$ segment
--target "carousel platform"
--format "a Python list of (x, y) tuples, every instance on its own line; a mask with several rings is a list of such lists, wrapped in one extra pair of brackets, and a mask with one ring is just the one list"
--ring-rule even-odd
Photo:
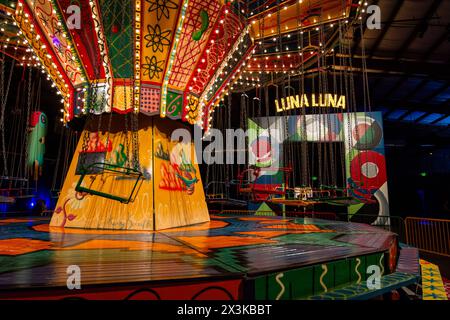
[[(368, 225), (307, 218), (290, 218), (225, 215), (211, 215), (211, 222), (185, 227), (153, 232), (71, 229), (49, 227), (49, 218), (18, 218), (0, 219), (0, 299), (222, 299), (366, 299), (381, 295), (389, 291), (418, 281), (418, 255), (401, 249), (395, 234)], [(81, 289), (69, 290), (67, 286), (69, 266), (79, 265)], [(376, 265), (382, 273), (381, 286), (374, 289), (367, 287), (368, 267)], [(402, 257), (403, 251), (408, 254)]]

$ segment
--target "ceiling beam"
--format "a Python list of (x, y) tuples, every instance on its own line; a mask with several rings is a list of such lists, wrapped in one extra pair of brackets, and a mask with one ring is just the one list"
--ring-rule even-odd
[(408, 75), (402, 75), (398, 80), (391, 88), (387, 93), (383, 95), (383, 100), (388, 100), (390, 96), (396, 92), (407, 79), (408, 77)]
[(383, 103), (375, 102), (372, 105), (372, 110), (376, 111), (380, 108), (387, 108), (388, 110), (385, 115), (389, 114), (393, 111), (401, 109), (406, 110), (410, 113), (414, 111), (423, 111), (429, 113), (438, 113), (443, 114), (450, 115), (450, 111), (449, 108), (442, 108), (442, 106), (438, 104), (427, 104), (419, 103), (404, 101), (384, 101)]
[(369, 58), (373, 57), (380, 44), (394, 21), (395, 18), (403, 5), (404, 1), (405, 0), (398, 0), (395, 5), (387, 21), (381, 31), (381, 32), (375, 41), (370, 50)]
[(398, 59), (402, 57), (402, 56), (409, 47), (423, 26), (424, 22), (426, 24), (429, 19), (431, 19), (434, 14), (443, 1), (441, 0), (434, 0), (433, 2), (423, 17), (415, 26), (413, 30), (408, 37), (406, 41), (404, 41), (402, 45), (396, 54), (396, 59)]
[(450, 116), (450, 115), (446, 114), (448, 115), (443, 115), (443, 116), (430, 123), (432, 125), (436, 124), (441, 121), (445, 119)]
[(390, 109), (383, 114), (385, 115), (383, 115), (386, 120), (387, 118), (387, 117), (396, 109), (392, 108)]
[[(427, 61), (434, 52), (445, 42), (446, 42), (449, 37), (449, 31), (446, 29), (438, 38), (429, 48), (423, 55), (420, 60), (423, 62)], [(450, 24), (449, 26), (446, 28), (450, 28)]]
[[(450, 81), (450, 75), (442, 70), (450, 70), (450, 63), (447, 64), (443, 63), (421, 62), (403, 60), (399, 61), (394, 59), (374, 59), (366, 58), (367, 73), (379, 73), (389, 75), (404, 75), (410, 77), (427, 77), (437, 80), (446, 80)], [(363, 68), (363, 57), (357, 56), (352, 59), (352, 68)], [(327, 65), (331, 66), (333, 63), (332, 56), (328, 56)]]
[(405, 119), (408, 116), (415, 111), (417, 110), (409, 110), (406, 112), (401, 116), (397, 119), (395, 120), (400, 121), (401, 121)]
[(420, 121), (429, 116), (431, 113), (426, 112), (426, 113), (419, 117), (413, 122), (415, 123), (420, 123)]
[[(410, 92), (407, 96), (409, 98), (413, 97), (416, 93), (420, 91), (430, 80), (431, 79), (425, 78), (416, 85)], [(386, 105), (386, 101), (388, 101), (388, 100), (385, 94), (378, 103), (381, 105)], [(404, 105), (416, 105), (408, 100), (402, 100), (404, 101), (399, 102)], [(412, 108), (413, 110), (411, 111), (422, 111), (424, 105), (422, 104), (421, 103), (421, 108), (417, 105), (418, 109)]]
[(413, 88), (408, 96), (411, 97), (412, 97), (424, 87), (428, 84), (430, 80), (429, 78), (425, 78), (414, 87), (414, 90)]
[(443, 86), (438, 89), (434, 91), (423, 99), (421, 102), (424, 102), (432, 100), (432, 99), (446, 91), (449, 87), (450, 86), (450, 82), (447, 81)]

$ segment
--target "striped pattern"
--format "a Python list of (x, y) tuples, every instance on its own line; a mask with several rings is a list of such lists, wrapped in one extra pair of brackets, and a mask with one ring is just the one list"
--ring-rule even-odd
[(447, 294), (444, 285), (438, 266), (431, 263), (427, 261), (421, 259), (420, 262), (422, 274), (422, 290), (423, 300), (448, 300)]

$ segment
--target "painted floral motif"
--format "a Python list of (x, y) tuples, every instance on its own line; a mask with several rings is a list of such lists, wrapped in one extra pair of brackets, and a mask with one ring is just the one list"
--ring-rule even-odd
[(88, 200), (87, 198), (87, 194), (76, 191), (76, 187), (77, 183), (73, 183), (71, 187), (68, 191), (67, 195), (62, 206), (57, 207), (54, 212), (56, 214), (63, 214), (63, 219), (60, 225), (62, 227), (66, 226), (67, 221), (71, 221), (75, 220), (77, 216), (69, 211), (69, 209), (74, 210), (82, 209), (85, 205)]
[(163, 52), (165, 46), (169, 46), (170, 45), (170, 41), (169, 36), (171, 32), (171, 30), (162, 31), (160, 26), (159, 25), (155, 25), (154, 27), (150, 25), (147, 26), (148, 34), (144, 36), (145, 40), (147, 40), (146, 48), (151, 47), (154, 53), (158, 51)]
[(68, 194), (66, 199), (70, 200), (69, 205), (72, 210), (76, 210), (81, 209), (83, 208), (87, 201), (87, 199), (85, 195), (75, 190), (77, 183), (73, 183), (71, 188), (69, 189)]
[(157, 15), (157, 20), (161, 20), (163, 14), (165, 18), (169, 19), (170, 15), (169, 9), (176, 9), (178, 8), (178, 4), (170, 0), (146, 0), (150, 5), (149, 9), (147, 10), (150, 12), (156, 11)]
[(160, 79), (160, 74), (163, 70), (163, 68), (165, 60), (159, 61), (158, 62), (155, 56), (150, 57), (146, 55), (145, 60), (146, 63), (142, 65), (142, 66), (144, 70), (144, 76), (148, 75), (151, 79), (155, 78)]
[(172, 151), (170, 155), (170, 160), (161, 164), (161, 180), (159, 186), (162, 190), (185, 191), (189, 195), (193, 194), (195, 190), (195, 185), (199, 180), (197, 177), (197, 172), (195, 168), (180, 145), (177, 145)]

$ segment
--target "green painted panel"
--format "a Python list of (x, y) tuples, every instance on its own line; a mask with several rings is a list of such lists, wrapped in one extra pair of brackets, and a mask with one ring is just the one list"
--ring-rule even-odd
[(273, 300), (283, 300), (290, 299), (289, 292), (290, 283), (288, 278), (286, 277), (285, 273), (279, 273), (277, 274), (273, 274), (267, 277), (268, 285), (268, 299)]
[(264, 276), (262, 277), (256, 278), (254, 282), (255, 294), (255, 299), (258, 300), (266, 300), (268, 299), (267, 294), (268, 293), (267, 290), (266, 285), (267, 287), (267, 278), (268, 277)]
[(351, 265), (350, 260), (342, 260), (344, 261), (340, 261), (333, 263), (334, 267), (334, 286), (336, 287), (349, 283), (351, 279), (350, 278), (350, 267)]
[(289, 299), (299, 299), (308, 296), (312, 294), (314, 285), (313, 284), (313, 267), (308, 267), (287, 272), (286, 273), (286, 278), (289, 283), (289, 287), (285, 289), (289, 292)]
[(260, 300), (288, 300), (305, 298), (312, 295), (314, 287), (313, 267), (307, 267), (298, 269), (282, 272), (256, 278), (254, 281), (255, 295), (255, 299)]
[(178, 93), (179, 92), (168, 91), (167, 96), (167, 104), (166, 113), (169, 118), (174, 119), (179, 119), (181, 118), (183, 102), (183, 98), (182, 94)]
[(351, 262), (350, 271), (350, 275), (351, 281), (356, 283), (364, 281), (364, 277), (366, 273), (366, 261), (365, 257), (358, 257), (350, 260)]
[(327, 291), (331, 290), (334, 286), (334, 267), (332, 263), (327, 263), (329, 264), (325, 264), (314, 266), (314, 294), (320, 294)]
[(106, 40), (108, 45), (109, 55), (113, 71), (114, 78), (133, 78), (134, 69), (133, 62), (134, 39), (133, 38), (133, 15), (134, 1), (130, 0), (99, 0), (99, 2)]

